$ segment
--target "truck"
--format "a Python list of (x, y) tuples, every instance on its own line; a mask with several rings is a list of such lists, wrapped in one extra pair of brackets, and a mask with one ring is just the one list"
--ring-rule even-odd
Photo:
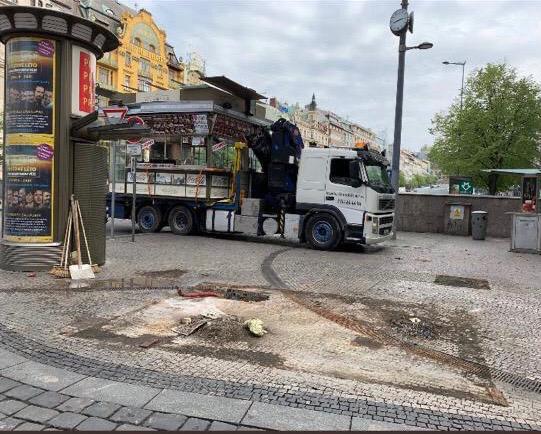
[(114, 205), (114, 218), (130, 219), (135, 205), (136, 222), (141, 232), (157, 232), (167, 226), (177, 235), (223, 233), (285, 238), (307, 244), (317, 250), (333, 250), (345, 243), (369, 244), (380, 243), (392, 237), (395, 197), (388, 175), (389, 163), (383, 154), (366, 146), (351, 148), (304, 146), (298, 127), (283, 118), (273, 123), (237, 112), (210, 101), (181, 101), (176, 103), (142, 103), (129, 106), (128, 118), (136, 116), (157, 132), (150, 149), (144, 150), (132, 168), (127, 154), (118, 159), (118, 181), (113, 184), (107, 199), (108, 215)]

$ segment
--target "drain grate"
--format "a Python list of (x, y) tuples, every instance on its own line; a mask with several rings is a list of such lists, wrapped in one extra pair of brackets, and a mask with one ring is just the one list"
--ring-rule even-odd
[(451, 286), (458, 287), (464, 287), (476, 289), (485, 289), (490, 290), (489, 282), (485, 279), (465, 278), (465, 277), (445, 275), (437, 275), (434, 281), (434, 283), (441, 285)]

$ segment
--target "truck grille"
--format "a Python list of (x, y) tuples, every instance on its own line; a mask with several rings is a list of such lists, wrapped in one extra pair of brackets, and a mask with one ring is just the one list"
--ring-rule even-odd
[(395, 199), (393, 198), (385, 199), (381, 198), (380, 200), (379, 198), (379, 210), (387, 210), (394, 209), (395, 205)]
[(393, 216), (387, 216), (385, 217), (380, 217), (379, 219), (379, 223), (380, 227), (382, 225), (392, 224), (393, 222)]

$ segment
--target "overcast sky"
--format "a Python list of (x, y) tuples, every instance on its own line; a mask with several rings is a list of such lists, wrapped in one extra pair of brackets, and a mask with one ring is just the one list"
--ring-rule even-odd
[[(299, 102), (306, 105), (314, 92), (320, 108), (328, 109), (372, 129), (391, 143), (393, 134), (397, 68), (398, 39), (388, 29), (389, 17), (400, 5), (400, 0), (331, 1), (301, 0), (278, 1), (274, 0), (230, 1), (184, 0), (137, 0), (137, 7), (149, 9), (157, 22), (167, 33), (168, 40), (175, 48), (178, 56), (195, 49), (206, 59), (207, 75), (225, 75), (270, 97), (275, 96), (290, 103)], [(434, 141), (428, 130), (434, 113), (446, 109), (460, 91), (461, 66), (443, 66), (441, 61), (466, 61), (466, 73), (489, 62), (506, 62), (516, 67), (520, 72), (541, 81), (541, 0), (461, 0), (410, 0), (410, 10), (415, 11), (414, 34), (408, 34), (408, 46), (429, 40), (435, 46), (430, 50), (409, 50), (406, 56), (405, 93), (402, 146), (414, 150)]]

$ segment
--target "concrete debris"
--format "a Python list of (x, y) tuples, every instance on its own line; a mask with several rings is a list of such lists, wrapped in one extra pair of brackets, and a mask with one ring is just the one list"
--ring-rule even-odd
[(181, 323), (185, 325), (191, 324), (192, 320), (192, 318), (190, 317), (186, 317), (181, 320)]
[(203, 318), (199, 318), (191, 321), (187, 324), (181, 324), (173, 328), (172, 331), (178, 335), (189, 336), (202, 327), (207, 324), (208, 320)]
[(254, 336), (261, 337), (268, 332), (263, 328), (263, 321), (259, 319), (255, 318), (247, 320), (244, 324), (245, 326)]
[(408, 319), (414, 324), (417, 324), (421, 322), (422, 321), (418, 318), (416, 317), (412, 317)]
[(201, 316), (208, 319), (216, 319), (224, 315), (223, 314), (221, 311), (215, 310), (209, 310), (207, 311), (202, 313)]

